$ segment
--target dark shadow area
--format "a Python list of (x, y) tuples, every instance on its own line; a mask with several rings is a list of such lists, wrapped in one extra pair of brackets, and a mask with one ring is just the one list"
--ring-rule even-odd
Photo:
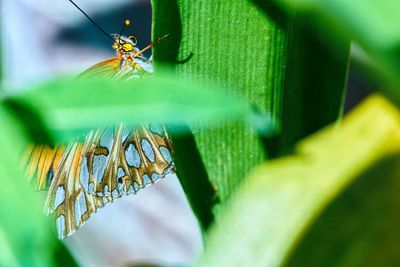
[(182, 35), (182, 23), (179, 10), (178, 4), (176, 0), (153, 0), (153, 14), (154, 18), (153, 23), (153, 36), (162, 36), (169, 33), (170, 35), (166, 40), (160, 43), (154, 48), (154, 52), (153, 56), (156, 67), (158, 63), (163, 63), (176, 64), (178, 61), (178, 57), (179, 51)]
[(268, 158), (275, 157), (273, 156), (279, 155), (280, 151), (279, 143), (280, 139), (279, 135), (275, 135), (273, 136), (260, 136), (260, 141), (263, 146), (264, 150), (266, 151), (267, 155)]
[(355, 68), (351, 63), (350, 67), (348, 83), (348, 88), (346, 97), (345, 101), (344, 112), (347, 113), (369, 95), (373, 90), (378, 88), (378, 85), (375, 84), (370, 80), (366, 77), (362, 75), (362, 73)]
[(58, 267), (73, 267), (78, 266), (77, 264), (70, 254), (66, 247), (60, 242), (57, 248), (56, 250), (55, 248), (54, 262), (56, 262)]
[(272, 19), (281, 29), (286, 29), (288, 24), (289, 17), (286, 12), (283, 11), (277, 4), (272, 1), (258, 0), (249, 0), (252, 2), (261, 10), (263, 11), (268, 19)]
[(400, 201), (398, 201), (398, 193), (400, 189), (400, 180), (398, 176), (400, 169), (400, 155), (394, 155), (381, 160), (366, 170), (328, 206), (309, 228), (300, 243), (296, 247), (285, 266), (322, 266), (326, 267), (349, 266), (355, 267), (400, 266), (400, 227)]
[(182, 60), (177, 60), (176, 63), (179, 64), (184, 64), (188, 62), (189, 62), (189, 61), (193, 56), (194, 54), (191, 52), (187, 57)]
[[(206, 230), (210, 226), (214, 219), (212, 209), (215, 204), (219, 202), (214, 188), (210, 182), (204, 165), (202, 161), (201, 156), (197, 148), (193, 134), (187, 134), (174, 138), (175, 162), (178, 177), (189, 200), (190, 204), (200, 223), (203, 230)], [(192, 132), (187, 128), (186, 133)]]
[(55, 143), (55, 141), (46, 129), (48, 128), (43, 122), (40, 116), (32, 109), (26, 107), (11, 99), (5, 99), (3, 102), (5, 107), (10, 110), (10, 114), (14, 114), (15, 118), (19, 122), (19, 126), (27, 135), (31, 137), (31, 141), (36, 144), (46, 144), (53, 147)]
[(330, 34), (320, 30), (316, 30), (311, 21), (299, 16), (293, 19), (288, 31), (288, 38), (286, 72), (285, 79), (282, 103), (282, 116), (281, 135), (279, 154), (286, 154), (293, 151), (293, 147), (298, 141), (338, 120), (342, 113), (342, 107), (346, 92), (347, 82), (348, 60), (350, 49), (350, 42), (339, 38), (335, 40), (325, 37)]

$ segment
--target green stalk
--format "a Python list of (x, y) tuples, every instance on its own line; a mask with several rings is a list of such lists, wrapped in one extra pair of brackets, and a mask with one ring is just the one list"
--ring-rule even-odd
[[(194, 210), (203, 226), (207, 227), (209, 217), (203, 219), (201, 210), (209, 209), (216, 216), (219, 210), (216, 199), (223, 203), (229, 198), (250, 170), (265, 159), (267, 154), (276, 155), (289, 150), (294, 143), (301, 138), (337, 119), (341, 114), (347, 65), (349, 41), (344, 42), (337, 54), (333, 54), (332, 49), (322, 47), (326, 44), (308, 31), (312, 30), (291, 14), (284, 14), (274, 6), (263, 1), (231, 0), (227, 1), (193, 0), (153, 0), (153, 37), (161, 36), (169, 32), (171, 37), (154, 48), (154, 61), (157, 68), (166, 63), (179, 75), (189, 80), (211, 81), (220, 85), (231, 94), (250, 101), (258, 111), (270, 114), (277, 124), (276, 137), (263, 142), (254, 131), (245, 125), (237, 123), (224, 123), (211, 130), (205, 130), (197, 125), (190, 125), (193, 130), (195, 143), (188, 151), (198, 150), (201, 158), (181, 157), (176, 158), (178, 174)], [(199, 191), (194, 182), (200, 180), (210, 188), (205, 191)], [(199, 167), (204, 166), (206, 172), (200, 174), (193, 169), (193, 165)]]

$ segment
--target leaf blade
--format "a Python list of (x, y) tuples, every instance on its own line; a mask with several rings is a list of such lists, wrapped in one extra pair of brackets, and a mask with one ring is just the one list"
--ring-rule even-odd
[(196, 122), (200, 120), (205, 120), (212, 124), (217, 122), (223, 118), (230, 120), (248, 120), (251, 112), (247, 104), (225, 94), (205, 86), (199, 86), (193, 83), (184, 83), (173, 77), (155, 77), (147, 79), (141, 79), (129, 82), (112, 81), (107, 79), (91, 79), (57, 80), (43, 85), (32, 91), (10, 97), (7, 101), (17, 103), (17, 108), (23, 106), (26, 112), (34, 114), (37, 119), (42, 121), (45, 127), (55, 134), (56, 139), (67, 140), (72, 137), (89, 131), (93, 129), (124, 123), (130, 125), (146, 122), (161, 121), (171, 125), (172, 131), (180, 131), (186, 123)]
[[(239, 188), (238, 195), (223, 212), (220, 217), (219, 224), (211, 231), (205, 252), (197, 266), (231, 266), (235, 265), (268, 266), (285, 266), (299, 242), (324, 209), (351, 184), (372, 166), (387, 156), (400, 153), (400, 114), (394, 107), (381, 97), (375, 96), (368, 100), (343, 121), (343, 125), (339, 127), (335, 126), (321, 132), (300, 143), (296, 155), (287, 157), (262, 164), (247, 178), (245, 183)], [(231, 236), (235, 236), (235, 242), (231, 242)], [(323, 247), (325, 245), (317, 242), (316, 245)], [(296, 258), (301, 266), (301, 258)], [(342, 218), (344, 223), (347, 218)], [(380, 171), (385, 173), (384, 168)]]

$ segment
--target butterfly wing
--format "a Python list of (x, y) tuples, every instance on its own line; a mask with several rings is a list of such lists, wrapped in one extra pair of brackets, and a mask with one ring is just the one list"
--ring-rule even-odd
[(176, 172), (172, 158), (172, 143), (163, 125), (152, 124), (152, 125), (140, 125), (134, 128), (121, 126), (111, 129), (99, 130), (91, 133), (87, 136), (84, 144), (74, 143), (64, 150), (63, 156), (60, 160), (48, 193), (45, 208), (46, 212), (55, 215), (58, 234), (61, 239), (73, 233), (83, 224), (100, 208), (120, 197), (131, 194), (136, 194), (138, 190), (153, 183), (171, 173)]
[(144, 75), (153, 73), (153, 66), (151, 61), (141, 56), (137, 56), (139, 57), (134, 58), (132, 62), (128, 64), (128, 61), (124, 61), (116, 57), (105, 60), (96, 64), (79, 75), (80, 78), (86, 78), (99, 77), (116, 79), (121, 80), (128, 80), (134, 78), (139, 78)]
[(49, 214), (54, 214), (59, 239), (62, 239), (70, 235), (74, 232), (94, 213), (100, 208), (104, 206), (103, 199), (88, 193), (79, 181), (78, 178), (79, 169), (83, 156), (82, 152), (89, 143), (84, 144), (80, 144), (76, 143), (69, 146), (68, 147), (63, 155), (58, 168), (54, 175), (53, 181), (50, 186), (45, 205), (45, 211)]
[(114, 129), (106, 129), (98, 132), (93, 136), (89, 150), (85, 151), (85, 157), (81, 165), (82, 166), (80, 176), (82, 182), (89, 192), (93, 193), (97, 196), (110, 196), (114, 199), (128, 194), (135, 193), (141, 188), (153, 183), (170, 173), (174, 172), (174, 164), (172, 160), (172, 144), (170, 139), (164, 126), (160, 124), (144, 125), (142, 124), (132, 128), (130, 127), (120, 126)]
[[(38, 145), (32, 145), (26, 149), (26, 153), (27, 157), (24, 157), (24, 159), (28, 158), (28, 164), (26, 169), (27, 175), (30, 181), (35, 184), (35, 188), (38, 190), (47, 190), (54, 176), (54, 172), (57, 168), (60, 162), (61, 157), (63, 154), (65, 149), (63, 146), (52, 148), (48, 146)], [(101, 61), (80, 74), (78, 77), (83, 78), (98, 77), (113, 78), (121, 72), (120, 65), (120, 60), (116, 57)]]
[(36, 190), (47, 190), (51, 184), (54, 174), (58, 167), (65, 150), (65, 146), (57, 146), (53, 148), (45, 145), (32, 145), (27, 148), (24, 162), (28, 162), (26, 169), (26, 173), (29, 180), (33, 183)]
[(96, 64), (80, 74), (78, 77), (81, 78), (102, 77), (107, 78), (112, 78), (121, 70), (120, 65), (121, 60), (116, 57), (115, 57), (100, 62)]
[[(73, 143), (66, 147), (60, 146), (53, 148), (45, 146), (34, 146), (28, 149), (29, 161), (27, 168), (28, 175), (39, 190), (49, 189), (45, 206), (46, 212), (55, 216), (57, 228), (60, 240), (66, 237), (75, 231), (90, 218), (92, 214), (108, 203), (125, 195), (134, 194), (140, 189), (153, 183), (171, 173), (176, 172), (172, 158), (172, 143), (165, 128), (162, 124), (154, 124), (146, 125), (142, 124), (135, 127), (128, 127), (121, 125), (114, 129), (110, 128), (94, 131), (87, 135), (84, 143)], [(134, 64), (121, 66), (121, 60), (117, 58), (111, 58), (95, 65), (82, 73), (79, 77), (95, 77), (100, 76), (113, 79), (128, 80), (152, 73), (152, 67), (151, 62), (144, 58), (136, 58)]]

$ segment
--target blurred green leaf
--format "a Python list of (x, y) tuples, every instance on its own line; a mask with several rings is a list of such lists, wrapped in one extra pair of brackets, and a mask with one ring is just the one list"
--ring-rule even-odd
[(299, 145), (295, 155), (264, 163), (255, 170), (238, 190), (237, 197), (231, 201), (223, 211), (218, 224), (211, 230), (204, 254), (198, 262), (198, 266), (370, 266), (397, 266), (400, 260), (398, 249), (400, 242), (400, 231), (398, 227), (400, 223), (398, 193), (400, 186), (398, 175), (400, 168), (400, 115), (398, 110), (381, 96), (373, 96), (346, 117), (340, 125), (333, 126), (303, 141)]
[(47, 217), (43, 214), (42, 209), (43, 202), (38, 195), (33, 193), (33, 189), (29, 187), (27, 179), (23, 173), (19, 157), (22, 153), (29, 140), (28, 135), (22, 130), (20, 122), (14, 117), (4, 105), (0, 105), (0, 120), (2, 124), (0, 131), (0, 145), (1, 149), (0, 158), (0, 200), (0, 266), (59, 266), (54, 262), (56, 254), (62, 249), (62, 246), (57, 240)]
[[(387, 82), (395, 81), (398, 86), (400, 82), (398, 74), (400, 70), (400, 31), (397, 29), (400, 24), (400, 1), (394, 0), (384, 0), (380, 1), (368, 0), (355, 0), (351, 1), (343, 0), (274, 0), (291, 13), (294, 8), (299, 13), (305, 13), (313, 16), (315, 24), (322, 29), (323, 22), (328, 25), (342, 35), (346, 35), (353, 39), (379, 63), (380, 69), (374, 71), (378, 71)], [(336, 40), (339, 35), (332, 34), (325, 37), (331, 40)], [(327, 28), (323, 28), (325, 33)]]
[[(8, 97), (6, 103), (9, 109), (15, 112), (24, 122), (25, 131), (33, 135), (36, 142), (70, 141), (79, 137), (83, 138), (85, 133), (93, 129), (114, 125), (119, 123), (132, 124), (153, 121), (161, 121), (167, 123), (171, 133), (190, 133), (187, 123), (192, 124), (201, 121), (204, 127), (209, 127), (223, 120), (252, 126), (264, 135), (270, 134), (274, 129), (271, 118), (265, 113), (257, 112), (246, 102), (230, 96), (214, 86), (181, 80), (173, 76), (166, 76), (158, 73), (156, 77), (134, 80), (129, 82), (113, 81), (106, 79), (92, 79), (56, 80), (43, 85), (31, 91)], [(195, 159), (200, 160), (194, 141), (189, 142), (191, 136), (183, 136), (174, 140), (177, 153), (176, 162), (179, 175), (183, 174), (190, 166), (190, 173), (206, 174), (204, 167), (192, 163)], [(214, 190), (207, 179), (199, 180), (192, 182), (189, 186), (197, 186), (190, 192), (198, 192), (199, 188), (204, 192), (212, 192), (207, 203), (205, 195), (197, 202), (200, 206), (195, 211), (205, 228), (212, 222), (211, 206), (214, 201)], [(186, 157), (189, 150), (192, 157)], [(191, 197), (196, 198), (198, 194), (194, 193)]]
[(50, 130), (58, 140), (69, 140), (93, 129), (123, 123), (130, 125), (138, 123), (160, 121), (168, 124), (172, 132), (186, 131), (185, 124), (207, 120), (211, 125), (223, 119), (234, 121), (248, 121), (257, 114), (252, 113), (248, 104), (212, 88), (208, 86), (199, 86), (192, 82), (184, 82), (174, 77), (165, 77), (160, 74), (156, 77), (134, 80), (128, 82), (114, 81), (107, 79), (89, 79), (57, 80), (44, 84), (33, 90), (7, 98), (9, 106), (22, 117), (26, 117), (27, 125), (34, 126), (43, 123), (45, 128)]

